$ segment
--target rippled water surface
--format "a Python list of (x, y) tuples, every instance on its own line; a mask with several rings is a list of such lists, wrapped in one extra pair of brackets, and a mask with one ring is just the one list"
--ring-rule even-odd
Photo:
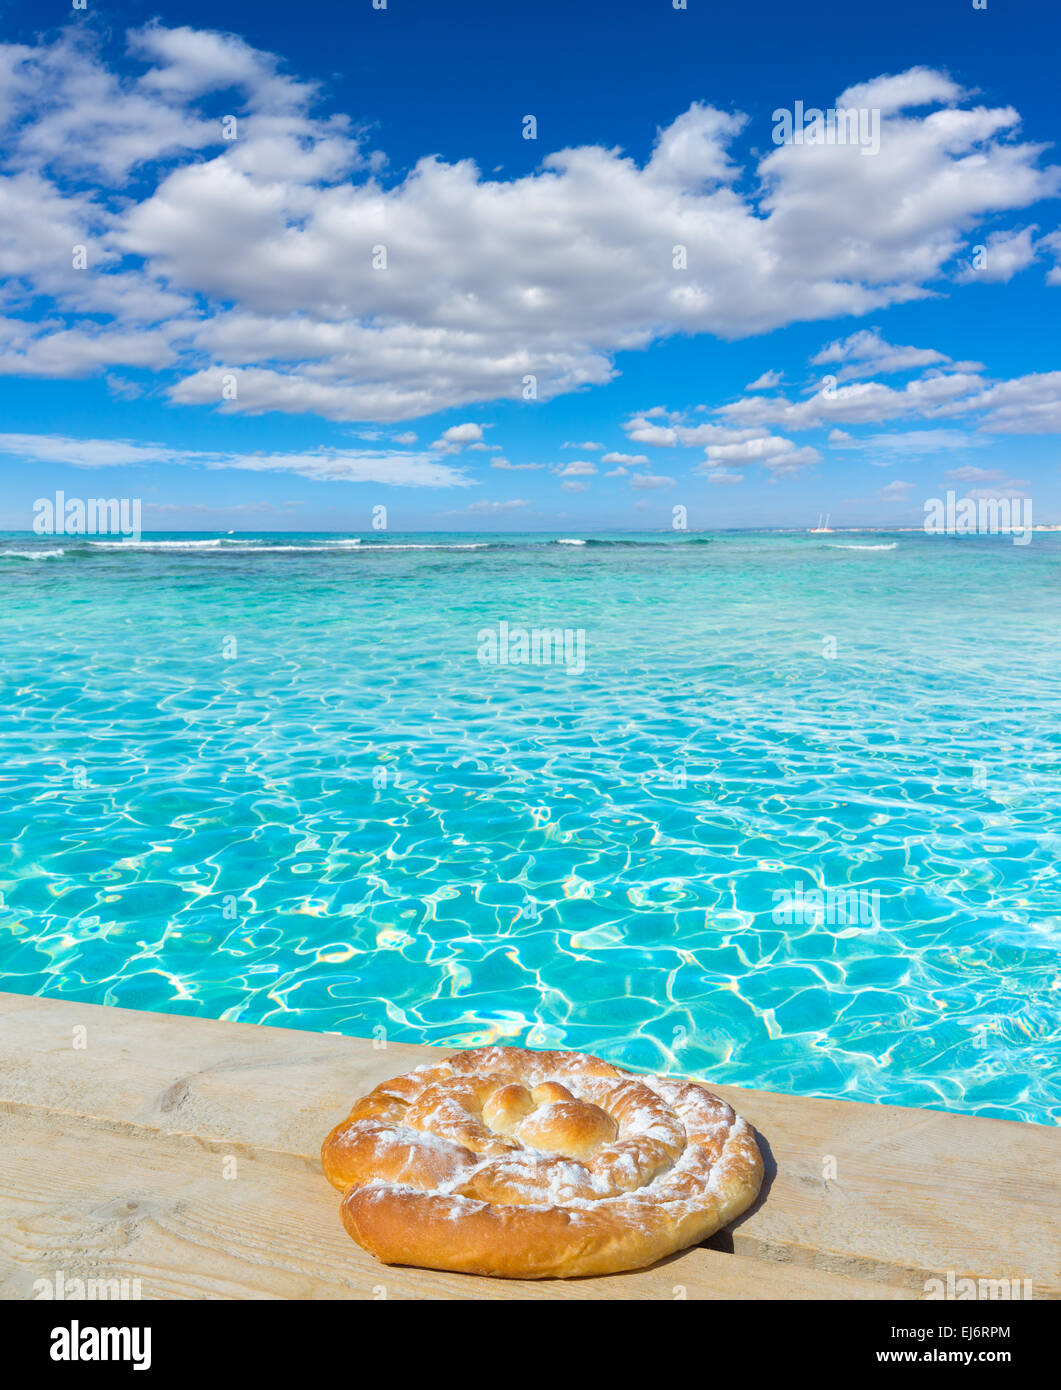
[[(1000, 537), (727, 535), (614, 537), (576, 546), (545, 537), (225, 538), (120, 549), (87, 541), (0, 538), (3, 698), (0, 707), (0, 988), (122, 1006), (459, 1046), (497, 1040), (591, 1050), (633, 1066), (669, 1067), (748, 1086), (1046, 1121), (1059, 1115), (1061, 766), (1061, 536), (1040, 534), (1026, 547)], [(503, 623), (584, 633), (585, 667), (481, 663), (481, 631)], [(871, 908), (850, 920), (813, 906), (854, 888)], [(779, 905), (801, 891), (812, 908), (785, 921)]]

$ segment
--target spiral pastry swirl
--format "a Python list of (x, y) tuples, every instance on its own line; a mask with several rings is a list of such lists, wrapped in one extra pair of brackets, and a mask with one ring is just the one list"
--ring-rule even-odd
[(696, 1082), (624, 1071), (588, 1054), (495, 1047), (462, 1052), (435, 1066), (421, 1068), (375, 1087), (326, 1138), (321, 1151), (324, 1176), (343, 1193), (341, 1216), (351, 1238), (383, 1262), (506, 1277), (534, 1278), (612, 1273), (643, 1266), (705, 1239), (745, 1210), (758, 1194), (764, 1169), (753, 1131), (727, 1104)]

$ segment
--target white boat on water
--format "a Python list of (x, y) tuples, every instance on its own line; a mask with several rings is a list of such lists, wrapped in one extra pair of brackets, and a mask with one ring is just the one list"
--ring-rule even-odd
[(833, 528), (829, 525), (830, 515), (826, 513), (824, 524), (822, 522), (822, 517), (820, 513), (817, 527), (810, 528), (810, 534), (833, 534)]

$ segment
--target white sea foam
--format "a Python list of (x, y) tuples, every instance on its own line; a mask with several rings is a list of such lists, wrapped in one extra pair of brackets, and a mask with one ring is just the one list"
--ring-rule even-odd
[(294, 549), (313, 550), (328, 546), (343, 548), (349, 548), (361, 546), (361, 538), (342, 538), (322, 537), (306, 544), (281, 544), (270, 541), (263, 537), (242, 535), (222, 538), (221, 543), (226, 546), (249, 547), (272, 549)]
[(62, 557), (66, 552), (60, 548), (47, 549), (49, 550), (26, 551), (6, 549), (0, 552), (0, 557), (39, 560)]
[(582, 546), (586, 545), (586, 541), (583, 539), (571, 538), (561, 538), (556, 541), (557, 544), (565, 545)]
[(889, 551), (895, 549), (898, 543), (896, 541), (891, 543), (876, 545), (851, 544), (843, 543), (828, 543), (830, 548), (836, 548), (848, 550), (871, 551)]
[[(273, 544), (261, 542), (247, 547), (242, 552), (238, 550), (232, 553), (260, 554), (262, 553), (281, 552), (327, 553), (323, 545), (319, 544)], [(342, 546), (338, 548), (354, 548), (351, 546)]]
[(103, 549), (143, 551), (194, 551), (224, 546), (227, 554), (257, 554), (283, 552), (327, 553), (331, 550), (476, 550), (489, 547), (489, 542), (463, 543), (436, 542), (430, 543), (382, 542), (363, 547), (360, 538), (324, 539), (310, 543), (272, 543), (262, 538), (246, 537), (219, 538), (188, 540), (155, 540), (89, 541), (93, 545)]
[(220, 538), (210, 539), (170, 541), (171, 540), (156, 540), (90, 541), (89, 544), (108, 549), (152, 550), (157, 549), (194, 549), (221, 546)]

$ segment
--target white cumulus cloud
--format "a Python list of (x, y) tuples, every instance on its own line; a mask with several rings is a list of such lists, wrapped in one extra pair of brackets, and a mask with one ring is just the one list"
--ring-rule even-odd
[[(420, 158), (404, 176), (387, 176), (384, 155), (367, 147), (361, 125), (373, 112), (321, 115), (319, 91), (237, 36), (155, 22), (128, 34), (133, 70), (119, 72), (104, 43), (79, 24), (30, 45), (0, 45), (0, 131), (9, 157), (0, 175), (0, 269), (8, 280), (0, 311), (21, 321), (26, 304), (44, 305), (0, 344), (0, 372), (65, 378), (131, 365), (157, 374), (173, 402), (239, 413), (310, 412), (336, 421), (395, 422), (497, 399), (520, 400), (530, 375), (541, 401), (613, 379), (616, 354), (674, 335), (709, 334), (731, 340), (797, 322), (871, 313), (925, 296), (985, 218), (1033, 204), (1058, 189), (1058, 171), (1043, 167), (1043, 147), (1021, 139), (1015, 109), (968, 105), (954, 81), (925, 67), (874, 79), (841, 95), (841, 103), (876, 106), (883, 111), (880, 154), (862, 159), (857, 147), (786, 144), (749, 166), (734, 151), (747, 118), (697, 101), (662, 130), (646, 163), (602, 145), (552, 150), (534, 172), (508, 182), (485, 176), (470, 159)], [(211, 101), (230, 92), (239, 138), (226, 141)], [(670, 424), (647, 416), (636, 443), (665, 443)], [(70, 268), (73, 244), (86, 246), (90, 272)], [(687, 269), (674, 269), (673, 245), (685, 246)]]

